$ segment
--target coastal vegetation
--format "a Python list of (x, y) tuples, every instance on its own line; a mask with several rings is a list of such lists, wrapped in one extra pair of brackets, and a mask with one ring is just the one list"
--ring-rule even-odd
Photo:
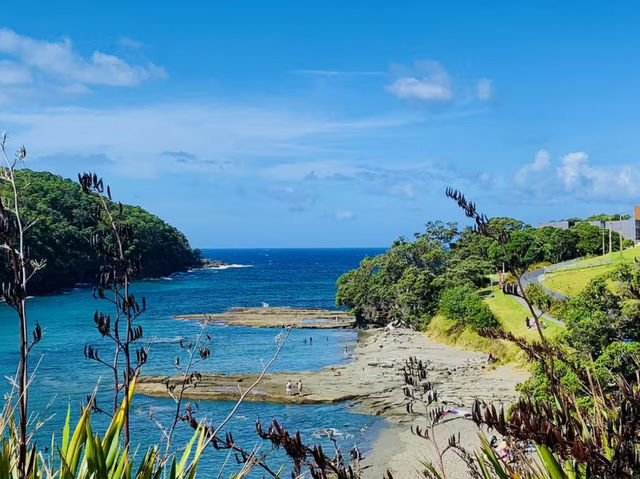
[(467, 284), (453, 287), (444, 290), (440, 299), (440, 311), (443, 316), (448, 319), (459, 325), (468, 326), (475, 330), (487, 327), (495, 327), (499, 325), (498, 321), (489, 307), (482, 299), (478, 293), (472, 286)]
[[(519, 366), (528, 367), (530, 361), (518, 346), (509, 341), (484, 337), (476, 329), (453, 322), (441, 314), (437, 314), (429, 322), (426, 331), (429, 336), (439, 342), (460, 348), (491, 353), (501, 363), (513, 363)], [(496, 326), (505, 331), (534, 341), (538, 334), (535, 328), (526, 327), (526, 318), (531, 316), (531, 312), (512, 296), (503, 294), (498, 287), (493, 287), (480, 291), (484, 297), (483, 301), (489, 308), (497, 322)], [(545, 334), (551, 338), (555, 337), (563, 331), (565, 326), (540, 318), (545, 327)]]
[[(506, 478), (633, 478), (640, 474), (640, 413), (640, 371), (638, 367), (640, 303), (640, 263), (621, 263), (610, 276), (618, 289), (613, 291), (604, 278), (595, 279), (579, 294), (569, 302), (563, 316), (567, 328), (557, 337), (549, 337), (541, 326), (541, 315), (522, 288), (517, 292), (531, 310), (538, 335), (537, 341), (495, 327), (478, 330), (480, 335), (486, 338), (511, 341), (525, 353), (534, 366), (534, 376), (521, 386), (522, 398), (507, 412), (479, 399), (474, 405), (472, 415), (474, 421), (500, 434), (509, 446), (508, 455), (499, 455), (487, 439), (482, 439), (482, 452), (473, 455), (461, 447), (459, 438), (450, 437), (447, 448), (438, 453), (436, 462), (426, 465), (424, 477), (441, 479), (447, 476), (441, 459), (448, 450), (456, 451), (459, 457), (467, 463), (471, 476), (487, 479), (495, 477)], [(514, 232), (504, 230), (497, 232), (491, 228), (488, 220), (459, 192), (448, 189), (447, 193), (474, 222), (477, 234), (494, 240), (504, 252), (505, 268), (521, 285), (524, 263), (509, 252)], [(428, 392), (430, 383), (417, 382), (412, 375), (404, 374), (408, 385), (426, 384), (418, 389), (405, 388), (409, 405), (419, 402), (430, 406), (437, 402), (437, 395)], [(444, 416), (437, 408), (428, 415), (430, 428), (413, 431), (416, 435), (432, 441), (435, 428)], [(537, 451), (538, 461), (527, 458), (527, 450)], [(421, 382), (429, 377), (425, 371), (418, 375)]]
[[(31, 225), (28, 232), (31, 254), (46, 263), (47, 267), (34, 276), (30, 288), (31, 294), (48, 293), (71, 287), (79, 283), (90, 283), (100, 260), (90, 240), (98, 227), (94, 212), (99, 205), (97, 199), (83, 193), (78, 183), (47, 172), (40, 172), (27, 169), (15, 169), (15, 181), (20, 200), (20, 213)], [(198, 265), (200, 260), (199, 252), (191, 248), (186, 238), (180, 231), (139, 207), (109, 202), (111, 210), (115, 212), (121, 208), (127, 225), (131, 227), (133, 237), (127, 253), (140, 259), (142, 266), (136, 277), (157, 277), (166, 275)], [(6, 203), (13, 195), (7, 182), (0, 184), (0, 196)], [(0, 280), (7, 282), (5, 267), (0, 269)]]
[[(468, 287), (457, 292), (487, 287), (493, 275), (502, 270), (507, 263), (512, 265), (515, 273), (506, 276), (505, 281), (513, 281), (527, 270), (596, 253), (600, 251), (602, 233), (600, 228), (584, 222), (571, 229), (564, 230), (548, 227), (538, 229), (512, 218), (492, 218), (487, 220), (487, 227), (495, 237), (478, 236), (470, 227), (460, 229), (456, 223), (428, 222), (424, 233), (416, 233), (413, 242), (401, 237), (393, 243), (391, 249), (376, 257), (364, 259), (359, 268), (346, 273), (337, 282), (336, 304), (352, 311), (359, 325), (382, 325), (396, 321), (418, 327), (425, 327), (439, 310), (443, 293), (453, 288)], [(496, 237), (509, 234), (509, 241), (502, 246)]]

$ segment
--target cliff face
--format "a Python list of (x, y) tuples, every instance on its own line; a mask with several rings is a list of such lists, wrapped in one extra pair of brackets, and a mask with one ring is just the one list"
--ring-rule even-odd
[[(38, 273), (30, 283), (30, 294), (44, 294), (73, 286), (77, 283), (92, 281), (98, 266), (98, 258), (89, 241), (90, 236), (98, 227), (94, 214), (96, 203), (95, 199), (83, 193), (78, 183), (47, 172), (39, 172), (25, 169), (15, 172), (20, 194), (20, 208), (23, 216), (36, 223), (28, 232), (27, 241), (32, 258), (47, 260), (46, 268)], [(197, 265), (200, 260), (198, 250), (192, 250), (185, 236), (177, 229), (139, 207), (123, 205), (124, 220), (133, 227), (135, 241), (130, 252), (141, 258), (143, 267), (141, 277), (154, 277), (166, 275)], [(6, 199), (9, 185), (4, 184), (0, 186), (0, 194)], [(0, 281), (8, 274), (5, 266), (0, 271)]]

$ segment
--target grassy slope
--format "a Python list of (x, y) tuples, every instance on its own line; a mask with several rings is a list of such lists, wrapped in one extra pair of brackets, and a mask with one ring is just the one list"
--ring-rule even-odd
[(614, 265), (610, 264), (577, 269), (572, 269), (548, 275), (542, 282), (545, 287), (570, 297), (573, 297), (580, 293), (592, 280), (611, 271)]
[[(460, 328), (447, 319), (438, 315), (432, 319), (428, 327), (428, 334), (438, 341), (466, 349), (479, 350), (487, 353), (491, 352), (499, 358), (501, 363), (512, 362), (524, 364), (526, 359), (518, 347), (508, 342), (488, 339), (480, 336), (470, 328)], [(530, 315), (529, 311), (525, 308), (512, 297), (503, 294), (494, 288), (494, 297), (485, 300), (504, 329), (518, 336), (522, 336), (535, 340), (538, 336), (537, 330), (527, 328), (525, 322), (526, 316)], [(543, 321), (549, 326), (544, 331), (548, 338), (556, 335), (562, 330), (561, 326)]]
[[(620, 253), (616, 252), (605, 255), (587, 259), (577, 262), (568, 269), (554, 273), (550, 273), (542, 282), (548, 288), (559, 292), (568, 296), (574, 296), (580, 292), (589, 282), (597, 277), (612, 271), (616, 266), (622, 262), (633, 261), (636, 256), (640, 256), (640, 246), (623, 251), (621, 256)], [(605, 261), (612, 261), (606, 265), (601, 263)]]

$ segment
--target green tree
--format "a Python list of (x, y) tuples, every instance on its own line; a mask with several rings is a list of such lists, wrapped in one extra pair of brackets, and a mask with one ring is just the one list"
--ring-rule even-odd
[(546, 227), (536, 230), (536, 235), (544, 245), (544, 260), (552, 263), (556, 263), (577, 257), (579, 256), (578, 247), (578, 243), (580, 239), (579, 233), (572, 228), (566, 230), (550, 227)]
[(498, 327), (499, 323), (493, 314), (490, 309), (474, 289), (468, 285), (461, 285), (444, 290), (440, 302), (440, 311), (444, 317), (461, 325), (470, 326), (474, 329), (490, 327)]
[[(37, 220), (29, 232), (32, 251), (35, 256), (46, 260), (47, 267), (34, 277), (31, 287), (34, 294), (42, 294), (91, 280), (98, 264), (94, 249), (89, 241), (99, 225), (95, 217), (96, 200), (81, 193), (79, 184), (47, 172), (38, 172), (26, 169), (16, 171), (16, 182), (21, 194), (21, 210), (29, 217)], [(198, 264), (199, 253), (191, 249), (187, 240), (183, 234), (157, 217), (136, 206), (122, 205), (125, 215), (134, 232), (134, 242), (131, 253), (135, 257), (139, 257), (143, 266), (140, 275), (144, 277), (163, 276)], [(1, 185), (0, 193), (4, 199), (10, 194), (7, 185)], [(7, 270), (6, 266), (0, 270), (0, 279), (4, 280)], [(117, 204), (111, 204), (114, 209), (119, 208)]]
[(367, 258), (361, 262), (360, 267), (344, 274), (337, 281), (336, 305), (346, 307), (353, 311), (359, 324), (386, 324), (392, 321), (401, 320), (410, 323), (426, 320), (436, 311), (439, 294), (443, 286), (441, 277), (446, 267), (446, 250), (441, 242), (423, 236), (412, 242), (401, 240), (396, 241), (390, 250), (374, 258)]
[(496, 265), (500, 265), (504, 264), (508, 265), (508, 269), (520, 275), (526, 271), (530, 265), (540, 262), (544, 260), (544, 244), (537, 236), (535, 232), (532, 228), (527, 228), (511, 231), (508, 242), (504, 245), (492, 244), (489, 254)]
[(603, 251), (603, 239), (606, 248), (607, 243), (604, 230), (600, 227), (586, 222), (582, 222), (574, 226), (573, 230), (578, 233), (580, 239), (577, 246), (580, 255), (600, 255)]

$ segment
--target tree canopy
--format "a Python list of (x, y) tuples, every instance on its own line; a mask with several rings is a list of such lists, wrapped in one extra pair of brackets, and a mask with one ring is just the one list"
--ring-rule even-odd
[[(46, 260), (46, 268), (32, 279), (31, 291), (36, 294), (42, 294), (73, 286), (78, 283), (92, 281), (99, 261), (89, 239), (99, 226), (95, 216), (96, 199), (82, 193), (80, 186), (72, 181), (50, 173), (24, 169), (16, 171), (16, 181), (19, 187), (21, 212), (28, 221), (34, 221), (33, 225), (27, 232), (32, 250), (32, 257)], [(169, 274), (199, 264), (199, 251), (192, 250), (185, 236), (174, 227), (137, 206), (122, 205), (122, 213), (125, 222), (131, 225), (134, 233), (134, 243), (128, 253), (142, 262), (141, 277), (155, 277)], [(0, 193), (4, 198), (10, 192), (4, 183), (0, 188)], [(0, 276), (8, 275), (6, 267), (0, 271)], [(113, 204), (114, 211), (119, 209), (119, 205)]]

